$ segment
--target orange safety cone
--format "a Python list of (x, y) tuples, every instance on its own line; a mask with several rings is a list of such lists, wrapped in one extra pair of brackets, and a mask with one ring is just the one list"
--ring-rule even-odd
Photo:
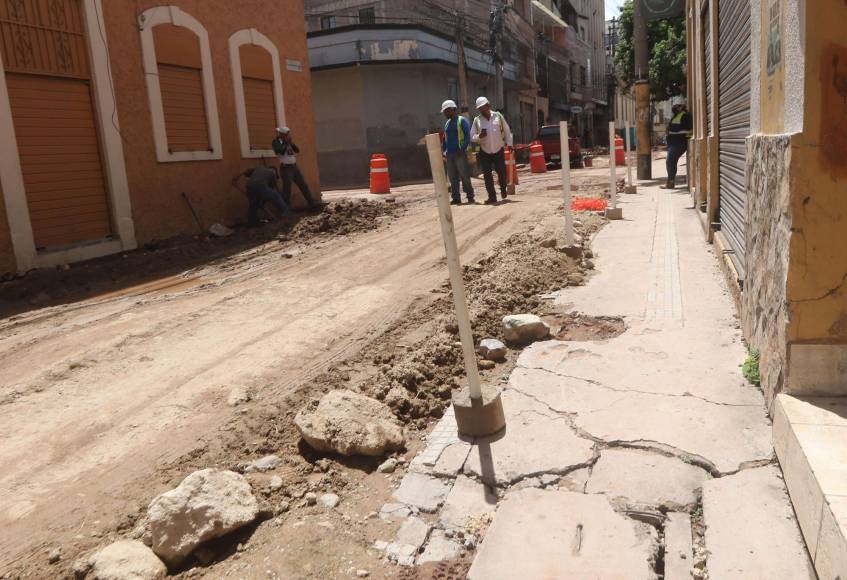
[(507, 174), (507, 180), (509, 184), (515, 186), (519, 184), (518, 174), (515, 160), (514, 151), (510, 148), (505, 148), (505, 159)]
[(384, 154), (375, 154), (371, 156), (370, 167), (370, 192), (374, 194), (386, 194), (390, 193), (390, 180), (388, 164), (388, 160)]
[(532, 173), (546, 173), (547, 169), (543, 146), (542, 144), (535, 142), (530, 145), (530, 165)]

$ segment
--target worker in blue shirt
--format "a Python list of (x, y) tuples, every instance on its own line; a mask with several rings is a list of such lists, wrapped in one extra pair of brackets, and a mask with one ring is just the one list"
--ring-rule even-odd
[(446, 166), (451, 185), (452, 205), (461, 205), (460, 179), (469, 204), (475, 203), (474, 192), (470, 177), (470, 170), (467, 158), (467, 150), (470, 143), (470, 124), (464, 117), (458, 114), (456, 102), (447, 99), (442, 105), (442, 112), (447, 120), (444, 130), (445, 134), (443, 149)]

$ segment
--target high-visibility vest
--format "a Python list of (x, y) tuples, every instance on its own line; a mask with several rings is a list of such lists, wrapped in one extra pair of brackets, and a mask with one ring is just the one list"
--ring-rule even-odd
[(668, 133), (670, 135), (683, 135), (690, 138), (693, 132), (683, 129), (676, 131), (670, 130), (670, 126), (672, 126), (675, 124), (681, 126), (684, 117), (686, 113), (685, 111), (681, 111), (671, 119), (669, 126)]
[[(456, 120), (457, 129), (458, 133), (458, 141), (459, 149), (462, 149), (465, 139), (465, 134), (462, 121), (463, 119), (462, 115), (457, 115)], [(451, 119), (446, 122), (445, 127), (445, 136), (449, 128), (450, 122), (453, 120)]]

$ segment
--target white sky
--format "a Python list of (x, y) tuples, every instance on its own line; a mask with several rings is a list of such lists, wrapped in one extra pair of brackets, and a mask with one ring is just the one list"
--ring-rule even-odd
[(619, 14), (619, 7), (623, 2), (623, 0), (604, 0), (605, 8), (605, 20), (610, 20), (613, 18), (617, 18)]

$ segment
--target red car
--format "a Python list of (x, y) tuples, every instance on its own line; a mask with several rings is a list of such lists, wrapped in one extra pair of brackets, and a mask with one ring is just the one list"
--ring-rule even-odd
[[(561, 154), (560, 127), (558, 124), (544, 126), (539, 130), (536, 140), (542, 144), (544, 151), (545, 159), (546, 163), (561, 164), (562, 160)], [(576, 137), (569, 137), (569, 158), (571, 167), (583, 167), (580, 140)]]

